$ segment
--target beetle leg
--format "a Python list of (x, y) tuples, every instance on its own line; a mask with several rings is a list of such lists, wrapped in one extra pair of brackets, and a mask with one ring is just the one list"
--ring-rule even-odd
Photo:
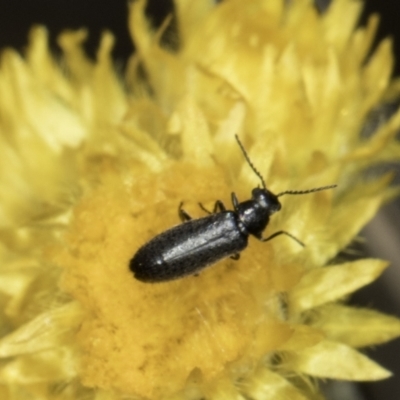
[(234, 260), (235, 260), (235, 261), (240, 259), (240, 253), (236, 253), (231, 256), (229, 257)]
[(224, 211), (226, 211), (226, 208), (222, 201), (218, 200), (215, 203), (214, 207), (212, 212), (208, 210), (204, 207), (202, 203), (198, 203), (201, 209), (207, 213), (210, 214), (216, 213)]
[(190, 221), (193, 218), (181, 207), (183, 206), (183, 202), (181, 202), (178, 209), (178, 214), (182, 222)]
[(208, 214), (212, 214), (212, 212), (208, 210), (204, 207), (202, 203), (199, 202), (198, 204), (200, 208)]
[(221, 212), (226, 211), (226, 208), (222, 201), (218, 200), (215, 203), (213, 211), (213, 213)]
[(261, 237), (261, 234), (260, 236), (256, 236), (259, 240), (265, 242), (270, 240), (278, 236), (283, 234), (286, 235), (294, 240), (300, 245), (305, 248), (305, 244), (291, 234), (285, 231), (279, 231), (265, 238)]
[(231, 194), (231, 200), (235, 211), (239, 210), (238, 209), (239, 202), (237, 198), (235, 193), (233, 191)]

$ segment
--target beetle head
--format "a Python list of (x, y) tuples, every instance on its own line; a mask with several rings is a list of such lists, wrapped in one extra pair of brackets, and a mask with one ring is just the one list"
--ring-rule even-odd
[(281, 205), (278, 199), (278, 197), (271, 192), (266, 189), (262, 188), (254, 188), (252, 191), (252, 198), (255, 203), (260, 207), (266, 211), (269, 216), (273, 214), (281, 209)]

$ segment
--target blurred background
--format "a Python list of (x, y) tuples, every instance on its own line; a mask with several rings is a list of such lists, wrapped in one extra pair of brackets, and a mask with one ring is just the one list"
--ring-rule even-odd
[[(90, 34), (86, 44), (86, 49), (89, 55), (94, 56), (98, 45), (101, 32), (107, 29), (113, 32), (117, 39), (114, 50), (114, 55), (118, 66), (122, 69), (133, 49), (127, 27), (127, 1), (121, 0), (0, 0), (0, 48), (11, 47), (23, 51), (27, 44), (27, 38), (30, 27), (35, 24), (45, 25), (50, 33), (52, 50), (57, 54), (59, 50), (56, 43), (56, 36), (65, 29), (88, 28)], [(365, 242), (356, 246), (357, 254), (382, 258), (390, 261), (392, 265), (377, 282), (357, 292), (351, 299), (353, 304), (375, 308), (390, 314), (400, 315), (400, 202), (398, 201), (386, 206), (362, 233)], [(328, 400), (400, 400), (400, 339), (367, 351), (372, 358), (394, 373), (394, 377), (384, 381), (360, 384), (327, 382), (324, 386)], [(376, 42), (390, 35), (394, 41), (394, 51), (398, 59), (395, 68), (395, 75), (400, 75), (400, 2), (393, 0), (365, 0), (365, 8), (360, 22), (365, 23), (368, 15), (376, 12), (381, 15), (381, 21)], [(149, 0), (148, 13), (155, 24), (159, 24), (172, 8), (172, 2), (168, 0)], [(330, 0), (314, 0), (322, 13), (328, 7)], [(393, 107), (384, 109), (383, 114), (393, 112)], [(400, 169), (396, 181), (400, 183)]]

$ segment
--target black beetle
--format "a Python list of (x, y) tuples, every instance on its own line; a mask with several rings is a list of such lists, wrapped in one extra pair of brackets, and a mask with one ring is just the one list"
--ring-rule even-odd
[(141, 281), (155, 283), (181, 278), (188, 275), (196, 274), (204, 268), (224, 258), (239, 259), (240, 252), (247, 247), (250, 234), (262, 241), (267, 241), (279, 235), (285, 234), (304, 247), (303, 243), (286, 231), (279, 231), (263, 239), (262, 234), (268, 223), (270, 215), (280, 210), (281, 206), (278, 197), (286, 194), (299, 195), (333, 188), (337, 185), (326, 186), (302, 191), (286, 191), (275, 195), (267, 189), (263, 177), (253, 165), (237, 135), (236, 139), (248, 164), (259, 178), (262, 184), (262, 188), (253, 188), (251, 200), (239, 203), (235, 193), (231, 194), (234, 211), (226, 210), (224, 204), (218, 200), (215, 204), (213, 214), (200, 205), (210, 215), (194, 220), (182, 209), (182, 202), (177, 210), (183, 223), (168, 230), (156, 236), (138, 250), (130, 262), (130, 269), (134, 274), (135, 278)]

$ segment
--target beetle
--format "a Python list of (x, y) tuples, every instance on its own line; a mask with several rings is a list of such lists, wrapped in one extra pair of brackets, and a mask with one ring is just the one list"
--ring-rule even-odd
[(151, 283), (162, 282), (181, 278), (190, 275), (197, 275), (199, 271), (227, 257), (237, 260), (240, 256), (240, 252), (247, 247), (249, 235), (255, 236), (258, 240), (265, 242), (281, 235), (285, 235), (296, 241), (299, 245), (304, 246), (302, 242), (288, 232), (281, 230), (274, 233), (267, 237), (263, 237), (262, 234), (269, 222), (270, 216), (282, 208), (278, 198), (284, 195), (295, 195), (306, 194), (334, 188), (338, 185), (332, 185), (299, 191), (285, 191), (276, 195), (269, 191), (262, 176), (252, 163), (238, 136), (234, 135), (246, 160), (250, 167), (260, 180), (262, 187), (253, 188), (250, 200), (239, 202), (234, 192), (230, 195), (234, 210), (227, 210), (220, 200), (216, 200), (213, 212), (208, 211), (200, 204), (201, 208), (206, 211), (209, 215), (199, 219), (192, 219), (182, 207), (183, 203), (179, 204), (178, 211), (179, 217), (183, 223), (171, 228), (156, 236), (140, 248), (131, 260), (129, 267), (137, 280)]

